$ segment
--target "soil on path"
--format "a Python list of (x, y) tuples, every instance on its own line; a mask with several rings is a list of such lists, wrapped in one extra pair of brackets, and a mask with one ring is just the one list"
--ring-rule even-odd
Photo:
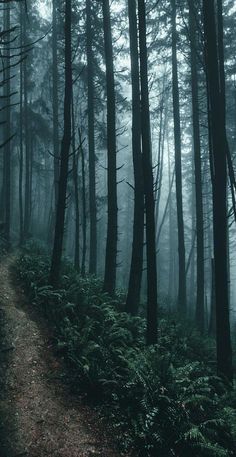
[(0, 264), (0, 310), (4, 317), (8, 338), (7, 347), (0, 349), (6, 353), (8, 358), (4, 396), (0, 401), (1, 417), (5, 416), (0, 428), (8, 431), (0, 444), (0, 457), (92, 457), (119, 457), (120, 455), (114, 450), (95, 413), (80, 400), (75, 399), (67, 390), (60, 380), (55, 379), (55, 373), (58, 369), (58, 362), (54, 357), (51, 350), (49, 336), (46, 329), (32, 317), (31, 311), (24, 305), (23, 296), (13, 285), (10, 270), (15, 257), (8, 257)]

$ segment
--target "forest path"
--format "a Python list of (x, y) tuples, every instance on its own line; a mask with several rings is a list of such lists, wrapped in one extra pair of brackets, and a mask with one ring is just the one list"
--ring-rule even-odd
[(9, 431), (5, 435), (4, 442), (0, 443), (0, 457), (76, 457), (88, 457), (92, 456), (109, 457), (116, 457), (120, 456), (110, 445), (102, 426), (96, 425), (99, 421), (97, 415), (79, 400), (71, 396), (67, 389), (55, 376), (58, 372), (59, 364), (53, 355), (50, 345), (50, 336), (42, 321), (35, 320), (31, 308), (24, 305), (24, 296), (13, 284), (11, 276), (11, 267), (15, 256), (8, 256), (0, 265), (0, 308), (3, 313), (8, 337), (8, 347), (4, 349), (8, 354), (8, 359), (6, 377), (6, 388), (4, 396), (0, 401), (1, 417), (4, 417), (4, 423), (0, 427), (5, 431)]

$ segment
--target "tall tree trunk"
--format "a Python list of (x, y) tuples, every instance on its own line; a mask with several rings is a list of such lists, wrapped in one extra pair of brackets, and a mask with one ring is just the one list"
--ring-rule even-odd
[(216, 311), (215, 292), (215, 272), (214, 259), (211, 259), (211, 280), (212, 278), (211, 285), (211, 303), (210, 314), (209, 331), (209, 335), (215, 337), (216, 335)]
[(108, 162), (108, 212), (107, 235), (106, 247), (105, 268), (104, 283), (103, 287), (104, 291), (112, 295), (115, 291), (116, 279), (117, 238), (118, 234), (117, 218), (118, 214), (117, 201), (117, 177), (116, 154), (116, 117), (115, 94), (114, 69), (113, 62), (113, 55), (110, 11), (109, 0), (103, 0), (103, 18), (104, 40), (105, 54), (106, 76), (107, 100), (107, 140)]
[(29, 190), (30, 188), (29, 196), (29, 200), (30, 204), (29, 209), (29, 213), (30, 221), (32, 220), (32, 216), (33, 204), (32, 205), (33, 199), (33, 171), (34, 153), (34, 139), (31, 130), (30, 135), (30, 167), (29, 186)]
[[(10, 77), (10, 51), (9, 44), (6, 48), (6, 58), (4, 62), (5, 67), (4, 72), (4, 77), (5, 81), (4, 86), (4, 98), (6, 105), (6, 115), (5, 120), (6, 122), (4, 130), (4, 140), (5, 144), (4, 151), (4, 181), (5, 187), (4, 191), (5, 221), (5, 228), (4, 233), (6, 244), (6, 248), (9, 249), (11, 241), (10, 240), (11, 209), (11, 146), (10, 142), (11, 132), (11, 110), (10, 106), (11, 102), (10, 97), (11, 88)], [(4, 28), (9, 31), (11, 26), (10, 21), (10, 6), (9, 2), (5, 7), (4, 12)], [(10, 31), (7, 35), (7, 40), (10, 41), (9, 37)]]
[(164, 75), (163, 80), (163, 92), (161, 101), (160, 112), (160, 124), (158, 144), (158, 155), (157, 170), (155, 182), (155, 189), (156, 205), (155, 209), (156, 219), (156, 226), (159, 219), (159, 212), (161, 196), (162, 184), (163, 173), (164, 157), (165, 135), (166, 131), (166, 125), (168, 121), (168, 116), (167, 101), (165, 101), (165, 97), (167, 98), (165, 87), (166, 83), (166, 75)]
[(168, 230), (169, 244), (169, 265), (168, 286), (168, 294), (171, 299), (171, 301), (174, 297), (174, 253), (173, 240), (174, 236), (173, 225), (173, 200), (171, 187), (171, 166), (169, 142), (168, 131), (167, 133), (167, 137), (168, 159), (168, 186), (170, 195), (169, 206), (169, 210), (168, 214), (169, 218), (169, 226)]
[(202, 183), (201, 154), (200, 134), (199, 111), (198, 75), (197, 68), (197, 60), (196, 49), (197, 45), (196, 38), (197, 31), (196, 22), (196, 9), (193, 1), (189, 8), (189, 25), (191, 49), (191, 78), (192, 100), (192, 112), (193, 134), (194, 158), (195, 184), (196, 214), (197, 249), (197, 286), (196, 309), (196, 322), (200, 331), (203, 332), (205, 327), (204, 322), (204, 262), (204, 233), (203, 210)]
[[(214, 0), (203, 0), (203, 10), (205, 41), (205, 53), (207, 76), (210, 111), (212, 154), (214, 175), (212, 176), (213, 196), (213, 221), (214, 243), (215, 275), (216, 324), (217, 358), (217, 363), (218, 373), (226, 377), (231, 381), (233, 376), (232, 367), (232, 353), (230, 332), (227, 259), (227, 206), (226, 197), (227, 177), (226, 162), (228, 145), (227, 144), (225, 120), (225, 106), (224, 91), (221, 85), (222, 72), (220, 70), (219, 54), (221, 49), (223, 36), (218, 34), (218, 47), (217, 43), (216, 18), (215, 4)], [(222, 19), (218, 17), (218, 21)]]
[[(23, 63), (21, 60), (20, 65), (20, 135), (19, 142), (20, 140), (19, 149), (19, 207), (20, 225), (20, 229), (19, 244), (22, 245), (24, 238), (24, 222), (23, 199), (23, 173), (24, 159), (23, 136), (24, 121), (23, 118)], [(21, 48), (23, 45), (23, 15), (24, 13), (23, 8), (23, 4), (21, 1), (20, 6), (20, 38)]]
[(96, 194), (96, 177), (95, 166), (96, 162), (95, 149), (95, 138), (94, 123), (95, 119), (94, 108), (94, 69), (93, 44), (93, 33), (91, 21), (91, 0), (86, 0), (86, 39), (87, 61), (87, 73), (88, 95), (88, 134), (89, 156), (89, 202), (90, 224), (90, 239), (89, 262), (89, 274), (96, 274), (97, 270), (97, 217)]
[(72, 75), (71, 52), (71, 0), (65, 0), (65, 84), (64, 107), (64, 129), (61, 147), (60, 176), (59, 180), (58, 199), (54, 240), (54, 242), (50, 274), (50, 283), (55, 287), (59, 281), (63, 245), (64, 229), (65, 221), (66, 199), (68, 175), (69, 157), (71, 138), (71, 111), (72, 89)]
[(74, 261), (74, 265), (79, 272), (80, 268), (80, 220), (79, 199), (78, 176), (78, 156), (80, 151), (76, 152), (75, 137), (75, 116), (74, 109), (73, 90), (72, 92), (72, 138), (73, 160), (73, 168), (72, 175), (73, 173), (74, 196), (75, 218), (75, 240)]
[(54, 172), (54, 178), (55, 200), (55, 212), (56, 212), (58, 197), (59, 176), (60, 172), (60, 162), (59, 157), (60, 153), (59, 136), (59, 127), (58, 104), (58, 47), (57, 14), (57, 7), (58, 3), (57, 0), (53, 0), (53, 15), (52, 42), (53, 60), (52, 64), (53, 76), (53, 150)]
[(152, 167), (151, 135), (150, 124), (149, 100), (148, 81), (147, 56), (146, 29), (146, 9), (144, 0), (138, 0), (139, 37), (140, 55), (140, 70), (141, 92), (141, 127), (142, 139), (143, 161), (144, 190), (145, 198), (146, 222), (146, 247), (147, 269), (147, 344), (155, 344), (157, 341), (157, 275), (156, 256), (155, 233), (155, 214), (154, 187)]
[(143, 177), (142, 162), (141, 139), (141, 122), (140, 99), (139, 65), (138, 42), (137, 23), (136, 0), (128, 0), (129, 29), (130, 45), (131, 67), (132, 95), (132, 147), (134, 174), (134, 209), (133, 232), (133, 238), (131, 264), (130, 270), (128, 290), (126, 302), (126, 311), (134, 315), (137, 314), (140, 300), (141, 283), (142, 279), (143, 259), (144, 225), (144, 200)]
[[(30, 196), (30, 146), (29, 141), (30, 125), (30, 119), (28, 113), (28, 77), (27, 58), (23, 62), (23, 76), (24, 98), (23, 108), (24, 114), (24, 130), (25, 152), (25, 183), (24, 206), (24, 240), (27, 240), (29, 236), (30, 224), (30, 209), (31, 205)], [(27, 13), (26, 6), (22, 16), (23, 22), (23, 44), (25, 45), (27, 40), (26, 31), (26, 27)]]
[(82, 276), (85, 276), (86, 264), (87, 241), (87, 222), (86, 201), (86, 191), (85, 170), (85, 158), (83, 146), (83, 142), (81, 132), (79, 129), (79, 136), (80, 148), (82, 168), (82, 217), (83, 215), (82, 222), (82, 236), (83, 240), (82, 247), (82, 253), (81, 272)]
[(185, 262), (185, 243), (184, 232), (183, 211), (182, 188), (182, 175), (181, 152), (181, 138), (180, 115), (179, 90), (178, 77), (177, 54), (177, 41), (176, 18), (176, 0), (172, 0), (172, 82), (173, 102), (174, 124), (175, 154), (176, 189), (177, 211), (178, 237), (178, 246), (179, 268), (178, 302), (177, 303), (178, 309), (182, 314), (186, 314), (186, 308), (187, 304), (186, 299), (186, 285)]
[[(196, 235), (197, 237), (196, 228), (196, 207), (195, 190), (195, 186), (194, 171), (192, 167), (192, 172), (191, 201), (192, 205), (191, 212), (191, 243), (190, 247), (189, 254), (186, 260), (186, 269), (185, 271), (187, 279), (188, 272), (190, 269), (189, 280), (189, 301), (191, 301), (191, 306), (188, 307), (188, 312), (189, 316), (193, 317), (192, 314), (195, 298), (196, 300), (196, 251)], [(196, 315), (196, 309), (195, 312)]]

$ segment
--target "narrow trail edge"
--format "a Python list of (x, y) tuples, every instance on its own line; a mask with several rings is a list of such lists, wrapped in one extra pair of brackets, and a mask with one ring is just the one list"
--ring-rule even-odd
[(44, 335), (36, 321), (32, 319), (30, 314), (23, 302), (24, 298), (13, 284), (10, 271), (14, 260), (14, 256), (8, 256), (0, 265), (0, 308), (4, 311), (7, 331), (11, 338), (9, 350), (9, 362), (6, 375), (6, 388), (5, 397), (1, 402), (1, 410), (6, 412), (6, 424), (11, 423), (11, 433), (6, 438), (6, 443), (2, 443), (2, 448), (9, 447), (13, 450), (0, 457), (26, 456), (31, 457), (89, 457), (93, 456), (108, 457), (116, 457), (120, 456), (110, 443), (101, 425), (95, 426), (98, 419), (93, 411), (71, 395), (60, 381), (50, 379), (50, 373), (57, 369), (57, 360), (53, 357), (47, 335)]

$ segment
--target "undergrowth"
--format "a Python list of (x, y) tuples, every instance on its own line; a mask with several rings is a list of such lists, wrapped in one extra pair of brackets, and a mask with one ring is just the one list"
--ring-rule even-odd
[(11, 353), (14, 348), (12, 344), (13, 330), (7, 321), (5, 309), (5, 301), (3, 296), (0, 296), (0, 457), (8, 457), (15, 454), (15, 449), (13, 449), (14, 436), (16, 428), (14, 410), (14, 405), (9, 402), (5, 402), (5, 398), (8, 390), (9, 389), (7, 372), (11, 364), (11, 360), (12, 358)]
[(53, 331), (56, 349), (64, 360), (73, 390), (86, 393), (109, 419), (124, 450), (135, 447), (139, 456), (217, 457), (236, 456), (236, 395), (214, 373), (214, 355), (210, 347), (212, 343), (200, 336), (195, 329), (181, 323), (173, 316), (164, 316), (160, 319), (158, 345), (145, 347), (145, 322), (142, 318), (132, 317), (121, 311), (122, 305), (119, 297), (112, 299), (102, 292), (101, 283), (96, 278), (81, 278), (68, 262), (63, 264), (60, 289), (55, 290), (48, 283), (50, 260), (46, 253), (31, 243), (17, 260), (16, 267), (17, 276), (34, 306), (44, 314)]

